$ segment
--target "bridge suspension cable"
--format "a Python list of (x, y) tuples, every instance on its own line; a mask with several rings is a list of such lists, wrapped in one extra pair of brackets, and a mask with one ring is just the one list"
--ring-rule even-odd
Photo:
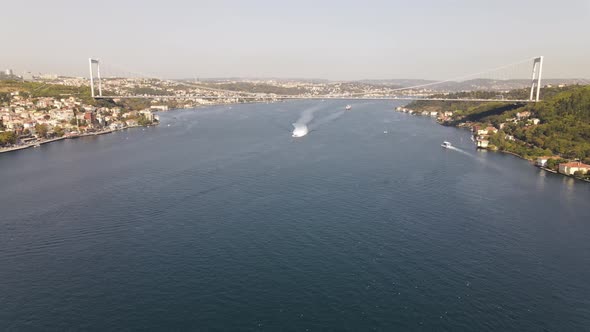
[[(424, 84), (407, 87), (398, 88), (392, 90), (396, 91), (400, 91), (419, 88), (447, 83), (452, 82), (459, 82), (469, 78), (487, 78), (480, 75), (482, 75), (497, 71), (502, 69), (506, 69), (514, 67), (516, 65), (520, 65), (525, 63), (529, 63), (535, 58), (527, 58), (527, 59), (494, 68), (489, 69), (475, 73), (452, 78), (440, 81)], [(509, 79), (507, 78), (498, 78), (501, 79)]]
[[(127, 71), (119, 66), (110, 64), (105, 68), (103, 64), (102, 77), (99, 59), (90, 59), (90, 79), (92, 96), (96, 98), (197, 98), (207, 99), (228, 98), (263, 99), (265, 98), (282, 99), (387, 99), (455, 100), (460, 101), (465, 100), (534, 102), (538, 101), (540, 92), (543, 57), (530, 58), (478, 72), (438, 81), (402, 87), (388, 87), (386, 90), (389, 95), (372, 95), (366, 91), (362, 92), (351, 92), (339, 94), (294, 96), (231, 90), (206, 86), (188, 81), (175, 81), (154, 75)], [(197, 96), (193, 94), (184, 96), (174, 95), (164, 95), (155, 90), (146, 89), (146, 93), (139, 95), (116, 95), (122, 91), (108, 91), (114, 96), (105, 96), (102, 92), (102, 81), (105, 77), (109, 79), (120, 78), (136, 78), (148, 80), (156, 80), (173, 85), (183, 85), (204, 91), (225, 93), (225, 96), (207, 95)], [(492, 81), (503, 90), (511, 90), (516, 86), (521, 87), (530, 86), (530, 99), (506, 99), (502, 96), (498, 98), (486, 99), (437, 97), (433, 98), (428, 96), (434, 94), (440, 94), (441, 90), (432, 90), (433, 87), (445, 85), (451, 86), (456, 85), (456, 92), (465, 91), (482, 90), (477, 85), (477, 79)], [(475, 80), (469, 88), (460, 88), (462, 82), (466, 84), (467, 80)], [(94, 67), (96, 67), (98, 90), (98, 94), (95, 94)], [(398, 95), (392, 93), (412, 90), (412, 94)], [(417, 89), (422, 95), (414, 93)], [(533, 65), (531, 74), (531, 60)], [(105, 90), (110, 88), (106, 85)]]

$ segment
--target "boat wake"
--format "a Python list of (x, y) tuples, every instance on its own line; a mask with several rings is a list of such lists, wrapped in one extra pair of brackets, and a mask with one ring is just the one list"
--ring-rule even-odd
[(316, 106), (305, 110), (301, 114), (299, 118), (296, 122), (292, 124), (294, 128), (292, 133), (292, 137), (302, 137), (308, 134), (309, 132), (308, 124), (314, 119), (314, 113), (320, 108)]
[(341, 117), (345, 112), (346, 111), (341, 111), (334, 113), (320, 119), (319, 119), (310, 125), (311, 129), (313, 130), (320, 126), (334, 121)]
[(465, 155), (467, 155), (475, 158), (477, 157), (473, 155), (464, 150), (461, 149), (454, 146), (448, 146), (447, 149), (456, 151)]
[(296, 122), (292, 124), (294, 128), (292, 133), (292, 137), (301, 137), (305, 136), (310, 132), (315, 130), (319, 127), (323, 125), (334, 121), (341, 117), (346, 111), (339, 111), (321, 118), (314, 121), (314, 113), (319, 110), (318, 106), (313, 108), (307, 109), (302, 112), (299, 118)]
[(448, 150), (452, 150), (460, 153), (464, 155), (468, 156), (478, 162), (485, 165), (485, 167), (488, 167), (497, 171), (502, 171), (502, 169), (498, 166), (489, 160), (483, 157), (468, 152), (460, 148), (458, 148), (454, 146), (447, 147)]

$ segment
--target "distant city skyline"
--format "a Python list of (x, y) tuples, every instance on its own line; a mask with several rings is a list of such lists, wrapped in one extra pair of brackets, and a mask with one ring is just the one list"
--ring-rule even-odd
[(132, 72), (167, 78), (185, 78), (262, 77), (343, 80), (378, 79), (448, 79), (540, 55), (545, 56), (544, 78), (590, 78), (590, 45), (583, 34), (590, 30), (590, 1), (576, 0), (559, 3), (551, 1), (498, 1), (482, 3), (470, 1), (369, 1), (362, 3), (351, 1), (325, 1), (320, 4), (308, 0), (286, 3), (265, 0), (239, 1), (120, 1), (104, 0), (91, 9), (85, 2), (66, 0), (52, 1), (13, 1), (3, 5), (4, 16), (0, 23), (0, 29), (5, 32), (0, 59), (0, 70), (9, 68), (20, 75), (25, 71), (88, 77), (87, 58), (94, 57), (101, 59), (106, 68), (118, 66)]

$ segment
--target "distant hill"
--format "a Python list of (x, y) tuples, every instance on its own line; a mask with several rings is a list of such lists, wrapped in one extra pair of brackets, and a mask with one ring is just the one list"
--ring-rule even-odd
[(251, 77), (246, 78), (242, 77), (227, 77), (225, 78), (190, 78), (178, 79), (175, 81), (184, 81), (192, 83), (214, 83), (237, 82), (241, 82), (264, 81), (273, 81), (281, 83), (303, 82), (314, 83), (331, 83), (331, 81), (326, 79), (317, 79), (289, 78), (284, 78), (262, 77), (259, 78)]
[[(482, 79), (473, 79), (459, 82), (448, 82), (424, 87), (427, 89), (438, 92), (480, 91), (486, 90), (501, 91), (505, 91), (530, 87), (532, 81), (525, 79), (502, 80)], [(437, 82), (433, 80), (409, 79), (392, 79), (390, 80), (363, 80), (362, 82), (373, 84), (390, 85), (396, 85), (406, 87), (429, 84)], [(580, 79), (543, 79), (541, 85), (550, 85), (555, 86), (562, 85), (581, 85), (590, 84), (590, 80)]]

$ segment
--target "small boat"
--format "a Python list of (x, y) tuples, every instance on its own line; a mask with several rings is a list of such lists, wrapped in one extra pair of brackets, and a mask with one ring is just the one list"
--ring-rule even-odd
[(452, 147), (452, 144), (450, 142), (446, 141), (445, 141), (440, 145), (444, 148), (448, 148)]
[(345, 110), (351, 110), (352, 108), (352, 106), (351, 105), (347, 105), (345, 108)]

